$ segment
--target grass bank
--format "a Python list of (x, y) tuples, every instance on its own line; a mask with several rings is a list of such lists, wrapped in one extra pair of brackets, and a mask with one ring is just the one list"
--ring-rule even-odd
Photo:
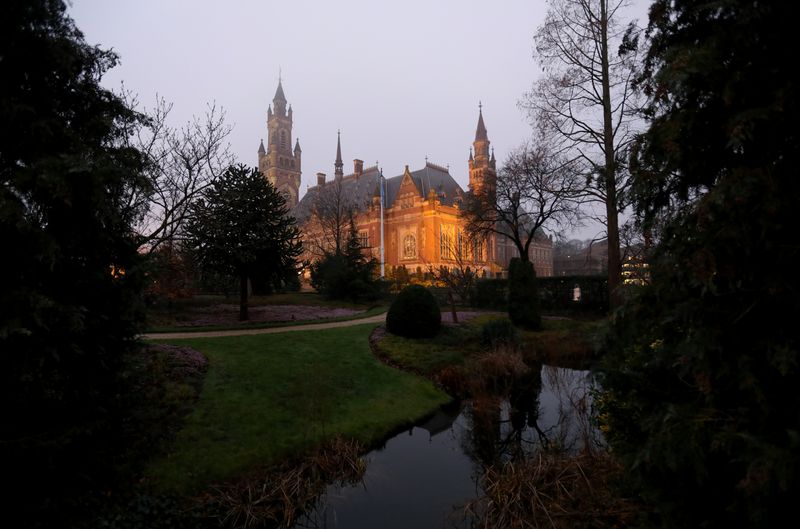
[[(471, 368), (474, 361), (491, 348), (487, 345), (482, 345), (482, 328), (486, 323), (505, 316), (489, 314), (479, 316), (457, 326), (444, 326), (435, 337), (427, 339), (409, 339), (390, 334), (383, 337), (376, 345), (379, 354), (390, 363), (402, 369), (430, 377), (447, 368)], [(604, 320), (576, 320), (563, 318), (553, 319), (544, 319), (542, 329), (538, 331), (519, 331), (517, 336), (518, 348), (526, 359), (563, 367), (577, 367), (595, 355), (597, 338)]]
[(193, 412), (188, 416), (171, 453), (149, 465), (148, 474), (157, 490), (192, 494), (213, 485), (313, 449), (326, 440), (339, 435), (370, 444), (377, 442), (392, 430), (418, 419), (450, 399), (425, 379), (384, 366), (370, 352), (368, 338), (375, 325), (370, 324), (303, 333), (254, 335), (237, 337), (173, 340), (169, 342), (196, 348), (209, 358), (208, 370), (201, 395)]

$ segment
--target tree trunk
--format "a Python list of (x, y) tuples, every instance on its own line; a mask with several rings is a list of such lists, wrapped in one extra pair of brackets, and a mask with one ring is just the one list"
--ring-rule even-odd
[(248, 279), (247, 274), (243, 273), (240, 276), (240, 302), (239, 321), (244, 321), (248, 320)]
[(604, 184), (606, 193), (607, 238), (608, 246), (608, 278), (609, 300), (611, 309), (618, 307), (621, 301), (619, 289), (621, 278), (621, 259), (620, 254), (616, 178), (616, 169), (612, 114), (610, 92), (610, 79), (608, 55), (608, 17), (606, 0), (602, 0), (600, 4), (601, 54), (603, 114), (603, 135), (605, 158)]
[(448, 294), (449, 301), (450, 301), (452, 317), (453, 319), (453, 323), (458, 323), (458, 320), (456, 307), (455, 302), (455, 298), (451, 290)]

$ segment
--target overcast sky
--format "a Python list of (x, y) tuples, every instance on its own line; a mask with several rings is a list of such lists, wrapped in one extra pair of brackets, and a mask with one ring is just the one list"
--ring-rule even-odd
[[(104, 85), (117, 89), (123, 80), (145, 106), (153, 106), (157, 94), (174, 103), (172, 121), (175, 126), (204, 113), (209, 102), (222, 106), (233, 129), (229, 143), (239, 162), (256, 166), (259, 141), (267, 139), (266, 114), (281, 75), (285, 95), (293, 110), (293, 135), (300, 140), (302, 151), (301, 197), (319, 172), (333, 175), (337, 130), (341, 130), (345, 172), (352, 172), (352, 159), (361, 158), (367, 167), (378, 162), (387, 177), (401, 174), (406, 163), (413, 170), (424, 166), (426, 155), (431, 162), (450, 167), (451, 174), (466, 190), (468, 179), (468, 157), (477, 122), (479, 101), (483, 106), (484, 119), (498, 162), (530, 136), (530, 124), (517, 103), (541, 72), (532, 57), (534, 33), (544, 20), (547, 5), (541, 0), (415, 0), (393, 1), (363, 0), (314, 1), (294, 0), (73, 0), (69, 12), (89, 43), (116, 50), (121, 64), (106, 75)], [(635, 0), (634, 10), (643, 24), (647, 0)], [(588, 227), (575, 234), (582, 238), (594, 236), (598, 229)]]

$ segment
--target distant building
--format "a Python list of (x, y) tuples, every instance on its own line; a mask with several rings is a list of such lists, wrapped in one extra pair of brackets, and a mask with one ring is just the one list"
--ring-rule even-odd
[(559, 246), (554, 250), (553, 261), (553, 275), (560, 276), (585, 275), (602, 275), (607, 273), (608, 265), (608, 243), (606, 239), (589, 244), (586, 248), (577, 249), (569, 246)]
[[(378, 166), (365, 167), (361, 159), (353, 159), (353, 173), (344, 175), (340, 136), (337, 140), (333, 179), (327, 179), (325, 173), (317, 173), (317, 182), (300, 200), (301, 150), (298, 142), (291, 151), (292, 114), (279, 81), (273, 104), (267, 112), (268, 149), (261, 143), (258, 152), (260, 170), (286, 198), (301, 226), (306, 259), (313, 260), (322, 241), (322, 230), (312, 215), (315, 201), (335, 184), (341, 186), (339, 192), (357, 211), (355, 222), (361, 246), (380, 260), (381, 234), (381, 181), (383, 181), (383, 238), (384, 260), (386, 267), (405, 266), (410, 272), (425, 271), (429, 268), (467, 266), (489, 276), (500, 275), (517, 252), (505, 237), (492, 235), (482, 240), (468, 240), (459, 212), (465, 192), (451, 175), (449, 168), (425, 161), (423, 168), (411, 170), (407, 164), (402, 174), (383, 179)], [(496, 176), (496, 159), (489, 149), (490, 143), (480, 108), (478, 122), (469, 161), (469, 187), (474, 192), (486, 192), (494, 187)], [(529, 256), (539, 276), (553, 275), (552, 239), (538, 235), (531, 246)]]

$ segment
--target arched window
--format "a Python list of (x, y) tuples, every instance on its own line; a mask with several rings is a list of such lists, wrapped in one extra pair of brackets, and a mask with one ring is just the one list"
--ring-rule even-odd
[(403, 257), (407, 259), (411, 258), (415, 258), (417, 254), (416, 249), (416, 241), (414, 235), (410, 234), (405, 236), (403, 243)]
[(281, 130), (280, 134), (280, 138), (281, 148), (285, 148), (286, 146), (286, 132), (285, 130)]

